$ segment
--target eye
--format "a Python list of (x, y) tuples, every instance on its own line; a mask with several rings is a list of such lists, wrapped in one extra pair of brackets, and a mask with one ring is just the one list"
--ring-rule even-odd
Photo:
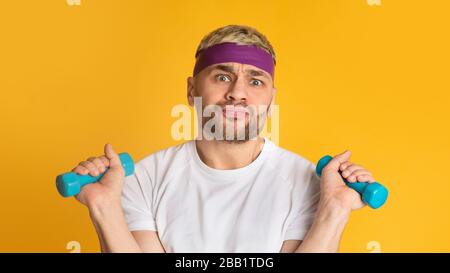
[(262, 81), (257, 79), (253, 79), (252, 81), (251, 79), (251, 84), (256, 86), (260, 86), (264, 84), (263, 83)]
[(225, 81), (223, 82), (231, 81), (230, 77), (226, 75), (222, 74), (218, 74), (217, 76), (216, 74), (216, 79), (220, 81)]

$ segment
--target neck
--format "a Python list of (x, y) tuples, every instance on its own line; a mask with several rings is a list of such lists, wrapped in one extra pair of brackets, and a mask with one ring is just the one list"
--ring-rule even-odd
[(214, 140), (196, 140), (195, 142), (200, 159), (211, 168), (224, 170), (241, 168), (247, 166), (256, 159), (262, 150), (265, 139), (259, 136), (256, 139), (238, 143), (239, 142), (230, 142)]

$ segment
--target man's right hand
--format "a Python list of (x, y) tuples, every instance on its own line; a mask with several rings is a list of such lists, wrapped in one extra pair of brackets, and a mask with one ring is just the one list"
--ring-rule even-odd
[(91, 157), (86, 160), (79, 163), (72, 171), (78, 174), (96, 176), (106, 171), (103, 177), (98, 182), (89, 184), (82, 187), (79, 194), (75, 195), (76, 199), (89, 208), (99, 205), (120, 205), (120, 201), (125, 173), (118, 155), (112, 148), (111, 144), (106, 144), (104, 147), (104, 155), (97, 157)]
[(98, 235), (102, 252), (165, 252), (158, 235), (156, 231), (145, 230), (129, 232), (127, 225), (121, 206), (121, 198), (125, 173), (119, 157), (110, 144), (106, 144), (104, 148), (104, 155), (97, 157), (91, 157), (84, 161), (79, 163), (72, 171), (78, 174), (96, 176), (106, 171), (106, 172), (98, 182), (85, 185), (75, 197), (83, 204), (89, 208), (90, 215)]

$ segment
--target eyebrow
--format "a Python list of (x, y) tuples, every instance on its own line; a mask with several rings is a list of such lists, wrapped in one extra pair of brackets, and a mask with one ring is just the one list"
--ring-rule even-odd
[[(224, 65), (220, 64), (218, 65), (214, 65), (216, 66), (212, 67), (211, 72), (212, 72), (215, 70), (221, 70), (226, 72), (235, 74), (235, 72), (233, 66), (229, 65)], [(267, 78), (268, 80), (270, 79), (268, 75), (264, 72), (260, 70), (250, 69), (248, 69), (246, 70), (247, 74), (248, 74), (252, 76), (261, 76)]]

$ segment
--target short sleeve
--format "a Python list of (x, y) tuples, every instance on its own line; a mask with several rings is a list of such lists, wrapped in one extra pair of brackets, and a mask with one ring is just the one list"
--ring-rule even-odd
[(320, 197), (320, 180), (315, 171), (315, 165), (311, 163), (305, 168), (299, 168), (304, 171), (297, 171), (293, 178), (294, 185), (291, 193), (292, 207), (289, 217), (290, 221), (283, 240), (303, 240), (307, 232), (308, 232), (312, 225), (315, 215)]
[(152, 196), (153, 188), (151, 178), (143, 165), (139, 163), (135, 165), (134, 174), (125, 177), (121, 200), (124, 213), (127, 224), (130, 231), (145, 230), (157, 231), (156, 226), (152, 211)]

